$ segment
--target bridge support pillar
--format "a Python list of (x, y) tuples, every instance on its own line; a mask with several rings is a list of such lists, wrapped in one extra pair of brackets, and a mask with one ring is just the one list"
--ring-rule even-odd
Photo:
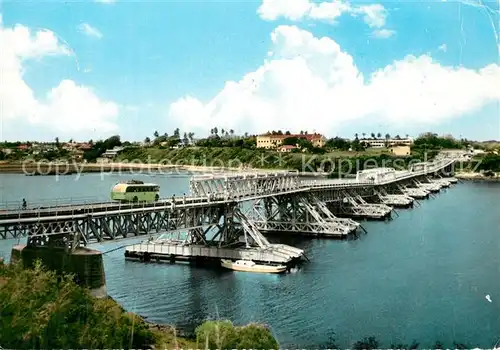
[(32, 267), (37, 260), (40, 260), (45, 267), (58, 273), (69, 273), (74, 274), (76, 283), (84, 287), (89, 288), (92, 295), (99, 298), (103, 298), (107, 296), (105, 277), (103, 262), (102, 253), (96, 250), (83, 247), (78, 247), (72, 252), (62, 247), (54, 247), (22, 245), (18, 245), (13, 247), (11, 254), (11, 262), (20, 261), (24, 267)]

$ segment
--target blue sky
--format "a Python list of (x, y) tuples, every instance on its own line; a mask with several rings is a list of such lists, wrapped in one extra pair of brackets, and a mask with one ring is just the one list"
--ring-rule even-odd
[[(140, 140), (156, 131), (171, 133), (176, 126), (204, 137), (213, 126), (257, 133), (275, 129), (311, 128), (327, 135), (352, 137), (353, 133), (374, 132), (415, 135), (428, 130), (476, 139), (500, 139), (500, 110), (498, 93), (491, 90), (500, 89), (498, 77), (499, 47), (492, 24), (498, 29), (498, 2), (482, 2), (490, 10), (473, 5), (477, 2), (435, 1), (420, 2), (410, 1), (349, 2), (351, 8), (377, 4), (382, 5), (386, 13), (383, 25), (371, 26), (363, 19), (364, 13), (350, 10), (330, 21), (304, 14), (298, 19), (282, 15), (270, 20), (257, 13), (263, 1), (157, 1), (135, 2), (118, 0), (110, 4), (91, 1), (81, 2), (49, 2), (5, 1), (0, 3), (4, 31), (20, 25), (29, 29), (32, 36), (39, 30), (50, 30), (61, 47), (70, 48), (73, 54), (45, 54), (25, 59), (19, 55), (22, 68), (19, 76), (33, 93), (33, 103), (41, 106), (30, 120), (29, 112), (12, 108), (11, 117), (2, 116), (2, 139), (9, 139), (98, 138), (117, 133), (128, 139)], [(318, 60), (333, 61), (337, 55), (325, 56), (322, 50), (311, 52), (311, 47), (295, 47), (293, 56), (282, 57), (289, 48), (277, 47), (270, 35), (280, 26), (311, 34), (310, 41), (324, 37), (331, 38), (330, 47), (338, 46), (342, 53), (350, 57), (353, 65), (364, 78), (364, 86), (370, 86), (371, 74), (408, 56), (431, 57), (433, 66), (421, 73), (424, 80), (432, 73), (443, 74), (435, 81), (445, 83), (429, 99), (442, 98), (447, 101), (439, 111), (422, 110), (422, 121), (417, 113), (406, 113), (397, 101), (406, 99), (394, 93), (407, 90), (417, 96), (423, 94), (400, 75), (386, 78), (376, 89), (352, 88), (352, 94), (337, 93), (344, 88), (327, 81), (329, 88), (317, 90), (322, 97), (306, 95), (315, 91), (316, 85), (301, 90), (301, 82), (309, 79), (309, 75), (292, 80), (296, 67), (283, 74), (290, 83), (277, 75), (283, 69), (277, 64), (254, 77), (260, 84), (250, 99), (245, 92), (228, 91), (225, 87), (227, 81), (239, 82), (247, 74), (258, 71), (268, 61), (295, 60), (304, 56), (316, 82), (329, 73), (314, 66)], [(62, 110), (57, 102), (47, 103), (47, 93), (66, 79), (75, 83), (54, 97), (68, 102)], [(489, 65), (495, 65), (488, 78), (479, 74), (470, 84), (464, 79)], [(463, 80), (458, 75), (446, 85), (447, 69), (465, 69)], [(470, 89), (471, 101), (455, 108), (452, 97), (463, 102)], [(278, 35), (290, 45), (293, 31), (287, 30)], [(393, 35), (382, 38), (374, 37), (374, 31), (385, 29)], [(82, 112), (91, 96), (96, 101), (95, 108)], [(192, 98), (178, 108), (171, 107), (186, 95)], [(352, 112), (349, 106), (366, 105), (366, 109)], [(115, 106), (104, 112), (100, 110), (104, 102)], [(436, 84), (431, 82), (424, 87), (426, 95)], [(464, 85), (455, 94), (456, 81), (464, 81)], [(409, 102), (407, 108), (415, 110), (420, 105)], [(349, 104), (335, 102), (337, 98), (350, 100)], [(293, 2), (308, 0), (291, 0), (285, 6), (293, 6)], [(92, 92), (80, 95), (84, 88)], [(215, 98), (222, 90), (224, 98)], [(282, 102), (274, 103), (272, 95)], [(342, 70), (350, 67), (342, 62)], [(278, 56), (268, 56), (271, 50)], [(0, 93), (0, 99), (9, 100)], [(75, 103), (70, 99), (78, 95)], [(407, 101), (419, 101), (416, 97)]]

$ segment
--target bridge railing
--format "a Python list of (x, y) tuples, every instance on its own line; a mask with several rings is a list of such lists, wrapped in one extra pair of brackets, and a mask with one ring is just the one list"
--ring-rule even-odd
[(440, 170), (453, 163), (455, 161), (453, 160), (445, 160), (437, 162), (429, 163), (423, 170), (415, 171), (409, 171), (397, 172), (394, 178), (383, 181), (366, 181), (360, 182), (354, 179), (333, 179), (311, 180), (302, 180), (301, 182), (302, 186), (309, 187), (325, 187), (323, 186), (332, 187), (353, 187), (369, 185), (381, 185), (388, 184), (393, 182), (411, 178), (418, 176), (425, 175)]
[[(94, 197), (65, 197), (54, 199), (43, 199), (32, 201), (27, 201), (27, 209), (49, 208), (52, 207), (65, 207), (77, 205), (86, 205), (100, 203), (109, 203), (101, 200), (97, 197), (93, 196)], [(14, 201), (6, 201), (0, 203), (0, 211), (5, 210), (19, 210), (23, 209), (22, 204), (23, 204), (22, 199)]]
[(143, 210), (146, 211), (155, 211), (164, 209), (175, 208), (176, 206), (189, 205), (193, 206), (200, 205), (207, 205), (207, 203), (217, 203), (224, 202), (226, 199), (215, 197), (211, 198), (203, 197), (190, 197), (184, 196), (178, 197), (172, 196), (172, 197), (154, 202), (142, 202), (136, 203), (128, 202), (124, 203), (120, 202), (109, 202), (93, 203), (77, 205), (67, 205), (48, 207), (34, 207), (23, 209), (16, 208), (12, 210), (0, 212), (0, 222), (5, 218), (13, 219), (14, 218), (45, 218), (50, 217), (54, 218), (72, 216), (105, 214), (109, 213), (116, 214), (124, 214), (136, 212)]

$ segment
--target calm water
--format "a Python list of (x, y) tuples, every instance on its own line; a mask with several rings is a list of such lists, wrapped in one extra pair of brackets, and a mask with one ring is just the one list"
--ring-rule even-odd
[[(146, 316), (152, 321), (185, 325), (192, 325), (208, 318), (227, 318), (238, 324), (254, 321), (270, 324), (282, 347), (326, 347), (330, 334), (336, 333), (337, 345), (346, 347), (363, 337), (374, 335), (385, 348), (393, 343), (419, 341), (422, 347), (432, 346), (437, 339), (449, 347), (455, 341), (483, 348), (491, 348), (500, 337), (500, 184), (466, 183), (454, 186), (411, 210), (399, 210), (400, 217), (390, 222), (364, 222), (368, 234), (355, 241), (304, 240), (288, 242), (304, 249), (311, 261), (295, 272), (281, 276), (217, 271), (183, 265), (149, 264), (124, 261), (122, 249), (104, 255), (109, 294), (131, 311)], [(111, 187), (119, 176), (88, 174), (75, 181), (75, 177), (27, 177), (16, 175), (0, 175), (0, 201), (18, 201), (25, 196), (30, 203), (57, 197), (90, 197), (106, 201)], [(141, 178), (161, 184), (162, 195), (181, 194), (188, 191), (189, 176), (161, 176)], [(7, 255), (13, 241), (0, 242), (0, 253)], [(97, 247), (105, 252), (124, 243), (120, 242)], [(487, 294), (491, 296), (492, 304), (484, 298)]]

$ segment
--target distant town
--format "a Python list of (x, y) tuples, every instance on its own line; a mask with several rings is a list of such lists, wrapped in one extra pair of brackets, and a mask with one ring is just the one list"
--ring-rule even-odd
[(424, 133), (414, 139), (408, 135), (403, 136), (378, 133), (356, 133), (353, 138), (343, 138), (339, 137), (329, 138), (322, 134), (315, 132), (301, 131), (293, 133), (289, 131), (270, 131), (257, 135), (235, 135), (234, 130), (228, 130), (212, 128), (209, 135), (204, 138), (195, 138), (192, 132), (181, 133), (179, 129), (175, 129), (172, 134), (161, 134), (157, 131), (140, 142), (123, 141), (118, 134), (105, 140), (78, 142), (74, 140), (62, 141), (58, 138), (51, 142), (8, 142), (0, 143), (0, 161), (7, 162), (13, 162), (27, 159), (55, 161), (62, 160), (72, 160), (78, 162), (88, 162), (105, 163), (112, 162), (127, 149), (142, 150), (152, 149), (173, 150), (188, 148), (198, 149), (231, 147), (235, 149), (242, 149), (280, 153), (327, 154), (347, 155), (368, 152), (375, 154), (385, 153), (397, 157), (405, 157), (410, 156), (416, 151), (442, 149), (468, 149), (471, 157), (489, 153), (498, 155), (500, 150), (500, 143), (495, 141), (487, 142), (476, 142), (463, 139), (459, 140), (450, 135), (439, 136), (433, 133)]

